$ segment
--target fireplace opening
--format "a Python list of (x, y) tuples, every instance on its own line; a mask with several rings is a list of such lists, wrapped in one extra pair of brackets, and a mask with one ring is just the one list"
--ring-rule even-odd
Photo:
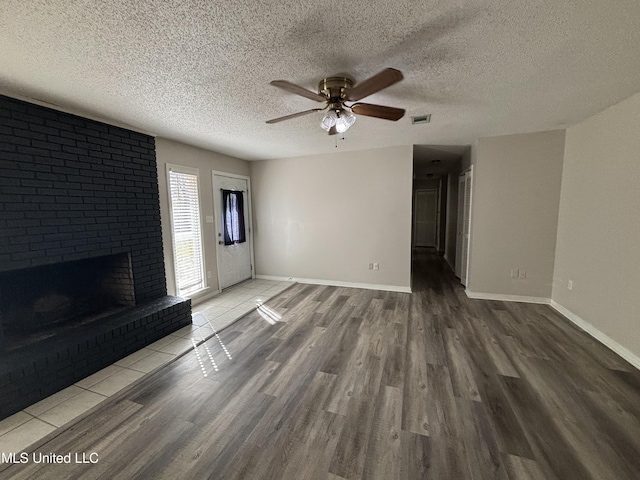
[(95, 321), (128, 308), (135, 306), (135, 298), (130, 257), (128, 253), (118, 254), (0, 273), (0, 348), (5, 351), (11, 350), (55, 335), (81, 325)]

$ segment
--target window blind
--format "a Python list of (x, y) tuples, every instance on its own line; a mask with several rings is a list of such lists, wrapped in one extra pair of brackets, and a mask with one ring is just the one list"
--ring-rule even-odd
[(169, 175), (169, 184), (170, 189), (175, 270), (177, 289), (177, 295), (185, 295), (198, 290), (204, 288), (204, 276), (200, 216), (198, 192), (198, 175), (170, 170)]

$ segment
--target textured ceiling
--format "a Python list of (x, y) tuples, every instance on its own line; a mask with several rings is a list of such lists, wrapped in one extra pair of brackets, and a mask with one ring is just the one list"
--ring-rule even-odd
[[(482, 2), (431, 1), (329, 1), (155, 0), (1, 0), (0, 5), (0, 91), (6, 94), (42, 100), (75, 112), (131, 126), (141, 130), (251, 160), (329, 152), (351, 150), (406, 144), (467, 145), (477, 137), (564, 128), (640, 91), (640, 2), (636, 0), (597, 1), (519, 0), (489, 0)], [(318, 106), (315, 102), (271, 87), (269, 81), (283, 78), (313, 90), (322, 77), (344, 72), (359, 81), (387, 67), (402, 70), (405, 80), (363, 101), (406, 108), (407, 116), (396, 123), (361, 116), (342, 141), (328, 136), (319, 128), (316, 114), (273, 125), (264, 124), (265, 120)], [(431, 124), (411, 125), (409, 116), (432, 113)]]

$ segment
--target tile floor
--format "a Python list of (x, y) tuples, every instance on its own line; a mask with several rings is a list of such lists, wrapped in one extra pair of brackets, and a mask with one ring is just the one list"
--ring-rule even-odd
[(8, 453), (21, 452), (29, 446), (76, 418), (116, 393), (192, 349), (265, 301), (291, 286), (294, 282), (283, 282), (255, 279), (229, 289), (207, 301), (193, 307), (193, 324), (177, 331), (134, 353), (82, 380), (5, 419), (0, 422), (0, 452)]

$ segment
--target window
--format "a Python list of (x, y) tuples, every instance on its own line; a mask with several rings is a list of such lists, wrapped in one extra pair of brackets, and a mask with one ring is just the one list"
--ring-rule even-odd
[(244, 220), (243, 191), (222, 190), (223, 198), (224, 220), (224, 245), (231, 245), (246, 242), (246, 237)]
[(184, 296), (205, 288), (199, 201), (198, 186), (198, 170), (174, 166), (168, 166), (168, 179), (175, 272), (177, 295)]

